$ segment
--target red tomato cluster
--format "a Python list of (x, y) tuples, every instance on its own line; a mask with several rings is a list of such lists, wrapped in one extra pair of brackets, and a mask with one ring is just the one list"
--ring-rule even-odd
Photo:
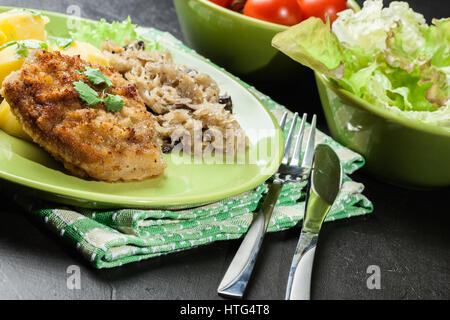
[(209, 0), (219, 5), (233, 10), (241, 12), (245, 15), (258, 19), (274, 23), (290, 26), (297, 24), (303, 20), (313, 16), (320, 18), (325, 22), (327, 14), (331, 23), (337, 18), (337, 13), (347, 8), (346, 4), (346, 0)]

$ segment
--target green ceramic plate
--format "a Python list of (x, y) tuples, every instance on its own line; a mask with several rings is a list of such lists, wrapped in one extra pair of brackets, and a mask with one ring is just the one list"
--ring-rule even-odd
[[(34, 144), (12, 137), (0, 130), (0, 177), (37, 191), (39, 196), (62, 203), (86, 207), (105, 208), (124, 207), (159, 208), (187, 207), (220, 200), (249, 190), (262, 183), (275, 172), (280, 163), (283, 150), (283, 138), (282, 133), (274, 118), (264, 104), (243, 86), (235, 78), (199, 56), (161, 38), (162, 45), (171, 51), (176, 62), (191, 66), (209, 75), (217, 81), (222, 91), (231, 95), (233, 99), (235, 116), (248, 136), (249, 144), (245, 160), (228, 164), (208, 164), (204, 162), (180, 164), (180, 156), (165, 155), (168, 166), (163, 176), (141, 182), (109, 183), (84, 180), (67, 174), (60, 165), (42, 149)], [(49, 12), (44, 12), (51, 20), (47, 28), (49, 35), (68, 37), (67, 22), (68, 16)], [(0, 12), (11, 8), (0, 7)]]

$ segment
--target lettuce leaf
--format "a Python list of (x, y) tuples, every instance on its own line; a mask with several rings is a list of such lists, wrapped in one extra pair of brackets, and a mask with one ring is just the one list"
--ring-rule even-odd
[[(135, 31), (136, 25), (132, 24), (130, 16), (127, 19), (121, 22), (116, 21), (109, 23), (104, 19), (102, 19), (98, 22), (80, 21), (79, 27), (74, 31), (70, 32), (71, 37), (75, 40), (87, 42), (99, 48), (103, 42), (109, 39), (113, 41), (118, 45), (123, 46), (127, 44), (127, 42), (140, 40)], [(153, 50), (161, 50), (162, 48), (157, 41), (149, 41), (146, 38), (146, 50), (152, 51)]]
[(423, 45), (422, 33), (420, 27), (427, 24), (422, 14), (413, 11), (406, 2), (392, 2), (388, 8), (383, 8), (383, 2), (379, 0), (374, 1), (372, 0), (364, 2), (362, 10), (355, 12), (351, 10), (346, 10), (338, 14), (338, 18), (333, 24), (333, 32), (338, 37), (339, 41), (345, 43), (351, 47), (358, 46), (365, 50), (371, 52), (384, 50), (386, 46), (385, 41), (388, 32), (397, 22), (401, 22), (405, 26), (408, 36), (406, 49), (408, 53)]
[(311, 18), (275, 36), (272, 42), (273, 46), (297, 61), (327, 76), (338, 86), (375, 105), (388, 108), (397, 108), (410, 116), (415, 112), (437, 112), (444, 122), (436, 121), (436, 117), (418, 116), (421, 120), (429, 118), (440, 125), (449, 126), (448, 122), (450, 111), (450, 18), (434, 20), (432, 25), (427, 25), (422, 15), (413, 11), (406, 2), (392, 2), (388, 8), (383, 8), (382, 0), (367, 0), (361, 11), (346, 10), (340, 13), (331, 30), (329, 26), (316, 18)]
[(295, 60), (311, 68), (329, 76), (339, 78), (343, 76), (343, 58), (338, 39), (330, 30), (329, 26), (323, 24), (322, 20), (318, 18), (312, 17), (287, 30), (276, 35), (272, 41), (272, 45)]
[(422, 54), (427, 57), (431, 59), (433, 65), (439, 67), (446, 67), (450, 66), (450, 18), (439, 19), (441, 20), (433, 19), (433, 25), (429, 27), (424, 27), (420, 29), (425, 40), (425, 43), (422, 47)]

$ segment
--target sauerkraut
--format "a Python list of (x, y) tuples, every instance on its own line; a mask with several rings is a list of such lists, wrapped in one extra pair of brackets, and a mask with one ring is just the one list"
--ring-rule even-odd
[(217, 152), (235, 152), (246, 147), (247, 143), (244, 132), (232, 113), (232, 103), (229, 97), (221, 96), (218, 84), (209, 76), (187, 66), (175, 64), (169, 51), (146, 51), (144, 42), (134, 42), (124, 47), (117, 46), (111, 41), (107, 41), (102, 44), (102, 49), (110, 64), (115, 70), (123, 74), (125, 78), (134, 84), (149, 110), (156, 118), (159, 125), (157, 129), (161, 136), (163, 151), (170, 151), (177, 143), (182, 143), (184, 151), (195, 153), (201, 152), (208, 148)]

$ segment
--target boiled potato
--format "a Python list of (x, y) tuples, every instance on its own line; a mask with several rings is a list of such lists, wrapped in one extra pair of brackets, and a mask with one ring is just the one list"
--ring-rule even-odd
[(15, 9), (0, 14), (0, 45), (15, 40), (24, 40), (33, 39), (42, 41), (46, 41), (46, 36), (45, 25), (50, 21), (47, 17), (36, 16), (29, 12)]
[(16, 52), (17, 45), (13, 45), (13, 46), (8, 47), (0, 51), (0, 87), (6, 76), (7, 76), (12, 72), (20, 69), (24, 61), (24, 58), (21, 58), (17, 57)]
[(27, 140), (32, 142), (32, 139), (23, 131), (22, 127), (12, 112), (11, 113), (10, 107), (6, 100), (3, 100), (0, 106), (0, 129), (13, 136)]
[(6, 42), (7, 38), (5, 34), (0, 30), (0, 44), (2, 44)]
[[(50, 20), (46, 17), (40, 17), (26, 11), (20, 10), (12, 10), (0, 14), (0, 45), (16, 40), (28, 40), (33, 39), (35, 40), (46, 41), (46, 35), (45, 26)], [(0, 105), (0, 129), (11, 135), (31, 141), (31, 139), (23, 130), (17, 119), (11, 112), (10, 107), (5, 99)], [(16, 53), (17, 45), (13, 45), (0, 50), (0, 86), (6, 77), (12, 72), (20, 69), (25, 59), (18, 57)]]
[[(20, 9), (16, 9), (1, 13), (0, 14), (0, 45), (16, 40), (33, 40), (46, 41), (46, 35), (45, 26), (50, 20), (46, 17), (41, 17)], [(0, 85), (1, 85), (5, 77), (13, 71), (20, 69), (23, 63), (24, 59), (17, 56), (16, 51), (18, 45), (13, 45), (0, 50)]]
[(60, 49), (62, 54), (72, 56), (79, 55), (82, 59), (94, 64), (101, 64), (99, 65), (109, 66), (108, 60), (99, 49), (92, 45), (88, 43), (79, 41), (74, 41), (69, 47), (64, 49)]

